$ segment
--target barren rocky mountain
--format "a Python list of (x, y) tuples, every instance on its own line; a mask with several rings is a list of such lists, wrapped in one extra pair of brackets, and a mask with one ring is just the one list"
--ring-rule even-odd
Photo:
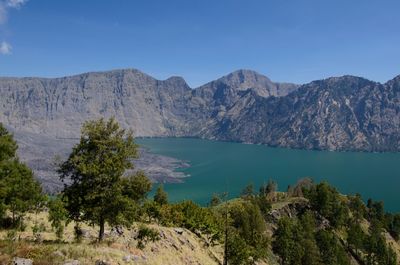
[[(182, 77), (172, 77), (166, 80), (157, 80), (137, 70), (127, 69), (104, 72), (96, 72), (61, 78), (0, 78), (0, 121), (13, 131), (22, 148), (20, 152), (21, 158), (34, 168), (37, 176), (52, 187), (54, 178), (49, 161), (56, 155), (65, 156), (80, 134), (80, 127), (84, 121), (101, 117), (115, 116), (122, 126), (133, 131), (136, 136), (186, 136), (229, 141), (235, 141), (305, 149), (373, 151), (400, 151), (400, 76), (384, 84), (352, 76), (339, 77), (316, 81), (301, 86), (287, 83), (275, 83), (262, 75), (250, 70), (239, 70), (195, 89), (190, 88)], [(162, 173), (158, 172), (153, 179), (159, 180)], [(142, 165), (150, 165), (143, 161)], [(168, 181), (168, 176), (163, 181)]]
[(301, 86), (298, 90), (284, 97), (274, 97), (264, 98), (259, 96), (252, 91), (248, 91), (221, 119), (215, 120), (201, 132), (203, 137), (224, 140), (266, 144), (272, 146), (279, 146), (306, 149), (370, 151), (391, 151), (395, 152), (400, 150), (400, 76), (384, 84), (377, 83), (362, 78), (350, 76), (345, 76), (317, 81)]

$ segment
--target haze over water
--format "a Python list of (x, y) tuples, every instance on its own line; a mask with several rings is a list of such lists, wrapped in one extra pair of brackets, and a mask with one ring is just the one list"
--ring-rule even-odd
[(376, 200), (383, 200), (385, 204), (385, 209), (389, 211), (400, 212), (400, 153), (375, 153), (314, 151), (275, 148), (259, 145), (253, 145), (186, 138), (147, 138), (136, 140), (139, 144), (149, 148), (151, 152), (169, 156), (189, 162), (191, 166), (181, 170), (189, 176), (184, 179), (184, 183), (164, 185), (171, 201), (177, 201), (189, 199), (204, 205), (208, 203), (213, 193), (220, 193), (228, 190), (230, 197), (237, 196), (246, 184), (253, 183), (256, 191), (261, 184), (271, 178), (278, 182), (278, 189), (285, 192), (288, 185), (296, 183), (298, 179), (305, 177), (311, 177), (317, 182), (325, 180), (339, 189), (340, 193), (351, 194), (360, 193), (365, 201), (369, 198)]

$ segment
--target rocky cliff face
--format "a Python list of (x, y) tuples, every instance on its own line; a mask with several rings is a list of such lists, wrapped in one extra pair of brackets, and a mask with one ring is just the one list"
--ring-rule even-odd
[[(400, 75), (384, 85), (358, 77), (349, 76), (339, 77), (316, 81), (301, 86), (285, 83), (274, 83), (266, 77), (250, 70), (240, 70), (194, 89), (190, 88), (182, 78), (175, 76), (161, 82), (137, 70), (128, 69), (105, 72), (96, 72), (61, 78), (48, 79), (44, 78), (0, 78), (0, 121), (16, 133), (16, 137), (25, 150), (21, 154), (24, 161), (36, 160), (38, 156), (42, 156), (44, 147), (53, 155), (60, 149), (73, 143), (64, 144), (60, 142), (75, 139), (79, 136), (81, 126), (84, 121), (101, 117), (115, 116), (123, 127), (133, 130), (136, 136), (188, 136), (222, 140), (264, 144), (275, 146), (310, 149), (373, 151), (400, 151)], [(40, 142), (34, 139), (48, 139)]]
[(274, 83), (266, 77), (250, 70), (240, 70), (192, 90), (181, 77), (174, 77), (161, 81), (153, 78), (137, 70), (130, 69), (105, 72), (91, 73), (68, 77), (51, 79), (37, 78), (0, 78), (0, 121), (19, 132), (35, 133), (56, 138), (73, 138), (79, 136), (79, 128), (84, 121), (101, 117), (115, 116), (123, 126), (133, 130), (136, 136), (191, 136), (223, 140), (256, 143), (296, 148), (340, 150), (385, 151), (400, 151), (400, 75), (384, 85), (361, 78), (348, 76), (315, 81), (300, 87), (292, 84)]
[(201, 133), (206, 138), (211, 137), (222, 140), (229, 140), (305, 149), (374, 151), (400, 151), (400, 103), (399, 76), (384, 85), (361, 78), (349, 76), (316, 81), (302, 86), (296, 91), (284, 97), (275, 97), (263, 98), (250, 91), (218, 121), (213, 122), (211, 126)]

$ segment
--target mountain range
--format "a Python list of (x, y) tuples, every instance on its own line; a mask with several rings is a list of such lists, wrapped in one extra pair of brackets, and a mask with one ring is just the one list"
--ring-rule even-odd
[[(134, 134), (139, 137), (194, 137), (217, 140), (241, 142), (293, 148), (343, 151), (400, 152), (400, 75), (384, 84), (353, 76), (334, 77), (301, 85), (286, 83), (275, 83), (265, 76), (250, 70), (239, 70), (196, 88), (190, 88), (182, 77), (171, 77), (165, 80), (158, 80), (135, 69), (124, 69), (104, 72), (94, 72), (59, 78), (18, 78), (4, 77), (0, 78), (0, 121), (13, 131), (21, 147), (21, 157), (26, 160), (38, 159), (36, 154), (29, 157), (24, 152), (33, 154), (35, 149), (54, 155), (64, 145), (64, 153), (80, 135), (80, 127), (84, 121), (101, 117), (115, 117), (123, 127), (133, 130)], [(69, 144), (58, 143), (71, 141)]]

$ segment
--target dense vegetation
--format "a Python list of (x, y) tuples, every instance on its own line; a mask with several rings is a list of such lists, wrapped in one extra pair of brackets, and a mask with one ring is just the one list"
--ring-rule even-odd
[[(185, 228), (206, 239), (207, 244), (212, 245), (222, 244), (224, 251), (224, 264), (253, 264), (257, 261), (269, 259), (274, 253), (279, 263), (285, 265), (341, 264), (346, 265), (355, 260), (360, 264), (371, 264), (394, 265), (398, 263), (395, 252), (386, 238), (389, 234), (397, 242), (400, 238), (400, 214), (385, 213), (383, 202), (369, 201), (365, 204), (360, 195), (344, 196), (326, 182), (316, 184), (310, 179), (300, 180), (296, 185), (288, 187), (287, 192), (278, 192), (276, 182), (270, 180), (256, 191), (251, 183), (243, 189), (240, 198), (227, 201), (227, 194), (215, 194), (211, 199), (208, 207), (202, 207), (191, 201), (168, 203), (168, 196), (162, 185), (158, 186), (153, 199), (148, 199), (147, 195), (153, 186), (143, 172), (138, 172), (132, 175), (124, 175), (127, 169), (133, 169), (132, 158), (137, 156), (137, 147), (131, 134), (119, 128), (118, 123), (112, 119), (106, 121), (102, 119), (84, 123), (81, 140), (73, 149), (67, 160), (60, 164), (59, 169), (60, 176), (65, 182), (64, 191), (51, 199), (44, 196), (30, 169), (19, 161), (16, 155), (17, 145), (12, 136), (4, 127), (0, 125), (0, 215), (2, 228), (15, 233), (24, 230), (24, 215), (29, 211), (38, 211), (47, 208), (49, 220), (59, 241), (62, 241), (64, 227), (70, 222), (74, 222), (76, 240), (80, 241), (83, 234), (79, 226), (82, 222), (99, 227), (98, 242), (105, 238), (105, 226), (113, 227), (122, 226), (131, 227), (134, 221), (141, 223), (136, 238), (138, 248), (144, 248), (147, 242), (161, 239), (157, 232), (145, 224), (149, 223)], [(39, 235), (41, 227), (37, 226), (33, 232)]]

